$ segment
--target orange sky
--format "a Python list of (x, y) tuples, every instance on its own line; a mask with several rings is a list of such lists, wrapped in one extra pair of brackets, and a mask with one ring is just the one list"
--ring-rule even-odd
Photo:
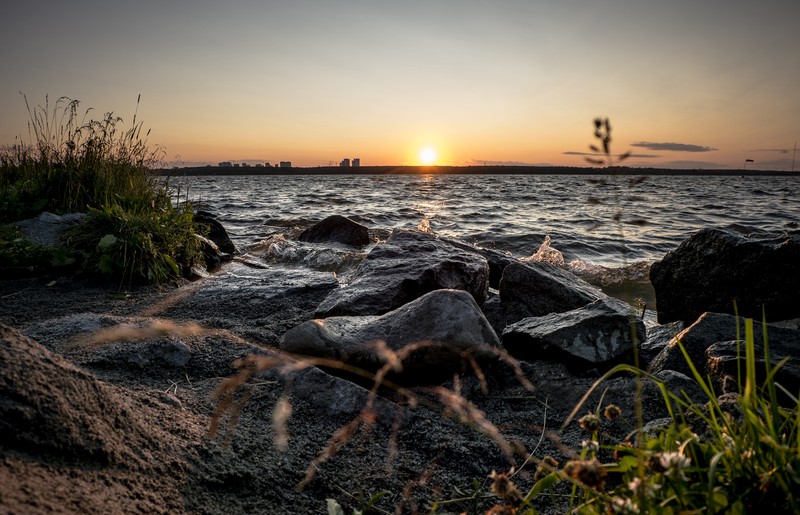
[(100, 112), (112, 111), (129, 120), (141, 93), (140, 117), (152, 131), (150, 141), (163, 145), (172, 164), (202, 164), (223, 161), (290, 161), (299, 166), (326, 165), (346, 157), (360, 157), (363, 164), (418, 164), (422, 147), (436, 149), (438, 164), (520, 163), (582, 166), (592, 138), (592, 118), (608, 115), (614, 127), (613, 151), (633, 150), (629, 165), (700, 168), (739, 167), (749, 158), (748, 168), (790, 169), (794, 144), (800, 133), (800, 29), (800, 4), (795, 0), (758, 2), (704, 0), (576, 2), (559, 0), (497, 2), (461, 0), (390, 2), (367, 1), (317, 2), (156, 2), (148, 0), (133, 5), (78, 0), (69, 3), (45, 1), (31, 7), (17, 3), (0, 21), (0, 68), (6, 71), (0, 90), (0, 143), (13, 143), (16, 136), (27, 136), (25, 107), (20, 91), (36, 104), (65, 94)]

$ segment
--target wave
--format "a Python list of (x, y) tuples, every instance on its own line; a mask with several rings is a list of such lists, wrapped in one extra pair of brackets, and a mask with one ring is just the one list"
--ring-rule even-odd
[(248, 248), (248, 255), (256, 257), (268, 263), (277, 263), (301, 266), (318, 271), (327, 271), (339, 274), (354, 269), (366, 256), (367, 250), (355, 250), (348, 248), (340, 247), (336, 244), (323, 244), (307, 243), (289, 239), (282, 234), (276, 234)]

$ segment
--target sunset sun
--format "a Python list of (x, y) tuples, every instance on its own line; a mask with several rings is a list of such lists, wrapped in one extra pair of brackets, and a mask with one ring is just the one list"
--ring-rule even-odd
[(420, 151), (419, 156), (420, 161), (424, 165), (431, 165), (435, 164), (437, 157), (436, 150), (430, 147), (425, 147)]

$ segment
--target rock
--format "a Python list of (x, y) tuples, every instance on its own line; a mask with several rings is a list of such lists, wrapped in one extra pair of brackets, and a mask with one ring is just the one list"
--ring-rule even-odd
[[(696, 322), (677, 335), (656, 357), (649, 368), (655, 373), (665, 370), (675, 370), (691, 376), (691, 371), (677, 343), (678, 339), (682, 343), (693, 363), (701, 374), (705, 375), (709, 368), (713, 370), (719, 370), (723, 363), (714, 361), (708, 364), (707, 351), (713, 344), (737, 340), (737, 317), (728, 314), (704, 313)], [(780, 359), (785, 356), (797, 356), (800, 351), (800, 331), (768, 325), (767, 328), (771, 357)], [(761, 345), (763, 328), (761, 323), (753, 322), (756, 345)], [(740, 317), (738, 323), (740, 330), (740, 338), (744, 341), (744, 319)], [(719, 346), (714, 356), (718, 358), (723, 356), (722, 350), (730, 346)], [(742, 343), (742, 356), (744, 356), (744, 347)]]
[(141, 440), (143, 431), (132, 411), (114, 391), (33, 340), (0, 323), (0, 438), (4, 448), (19, 449), (34, 455), (56, 455), (59, 460), (76, 461), (88, 460), (93, 463), (104, 465), (110, 463), (129, 464), (137, 459), (127, 446)]
[(352, 281), (346, 286), (333, 291), (317, 308), (316, 317), (321, 318), (344, 315), (380, 315), (397, 308), (431, 291), (441, 289), (458, 289), (468, 291), (480, 305), (487, 299), (489, 268), (486, 259), (473, 253), (464, 252), (432, 235), (414, 231), (395, 230), (385, 243), (376, 245), (359, 266)]
[[(503, 346), (515, 357), (526, 360), (556, 358), (563, 360), (570, 366), (576, 357), (584, 364), (607, 364), (617, 360), (630, 352), (633, 344), (631, 329), (631, 309), (623, 302), (608, 298), (599, 299), (588, 305), (565, 313), (553, 313), (539, 317), (531, 317), (506, 327), (502, 335)], [(636, 331), (640, 338), (645, 337), (645, 325), (637, 318), (633, 318), (636, 322)]]
[(61, 240), (65, 231), (80, 222), (87, 215), (83, 213), (72, 213), (61, 216), (47, 212), (43, 212), (35, 218), (13, 223), (22, 230), (25, 239), (37, 245), (52, 247), (57, 247), (61, 246)]
[[(724, 387), (723, 391), (735, 391), (737, 386), (736, 379), (740, 368), (743, 377), (746, 371), (744, 346), (734, 341), (713, 343), (706, 351), (707, 367), (710, 374), (715, 383)], [(787, 346), (773, 339), (772, 331), (768, 329), (769, 335), (770, 367), (774, 368), (786, 357), (791, 358), (779, 368), (775, 376), (775, 381), (791, 392), (797, 392), (800, 388), (800, 346), (800, 330), (793, 345)], [(757, 384), (762, 385), (765, 378), (766, 372), (766, 363), (764, 346), (760, 344), (754, 345)]]
[(647, 333), (647, 337), (644, 341), (640, 341), (639, 351), (640, 367), (644, 369), (648, 367), (655, 357), (669, 344), (671, 340), (685, 328), (684, 322), (679, 321), (648, 328)]
[(493, 347), (499, 347), (500, 342), (472, 296), (462, 290), (435, 290), (383, 316), (345, 316), (309, 321), (285, 333), (279, 343), (283, 350), (291, 353), (332, 359), (370, 371), (378, 370), (384, 363), (384, 355), (370, 344), (380, 339), (395, 353), (409, 352), (407, 346), (418, 342), (431, 341), (403, 358), (404, 378), (414, 381), (427, 381), (426, 373), (438, 378), (461, 370), (463, 366), (461, 355), (466, 352), (478, 357)]
[(487, 260), (489, 267), (489, 287), (498, 289), (503, 272), (506, 266), (513, 263), (520, 263), (517, 259), (499, 251), (473, 246), (456, 239), (450, 238), (442, 238), (442, 240), (461, 250), (477, 254), (483, 257)]
[[(200, 242), (202, 252), (207, 272), (213, 272), (219, 270), (222, 263), (222, 253), (216, 243), (209, 239), (197, 234), (195, 236)], [(186, 272), (184, 275), (188, 275)]]
[(763, 306), (768, 322), (800, 317), (800, 234), (768, 238), (751, 238), (726, 230), (706, 228), (693, 235), (651, 267), (650, 278), (655, 289), (659, 323), (664, 323), (679, 320), (690, 323), (706, 311), (733, 314), (735, 300), (739, 315), (760, 320)]
[(326, 242), (335, 242), (355, 246), (362, 246), (370, 244), (370, 240), (368, 228), (346, 217), (339, 215), (332, 215), (306, 229), (298, 236), (298, 240), (311, 243)]
[(490, 290), (489, 298), (481, 305), (482, 311), (493, 328), (498, 335), (502, 334), (506, 327), (531, 316), (529, 311), (523, 303), (510, 301), (503, 302), (499, 294)]
[(503, 303), (515, 302), (521, 304), (528, 311), (529, 316), (536, 317), (573, 310), (605, 297), (600, 290), (559, 267), (543, 262), (533, 262), (528, 264), (516, 263), (509, 264), (505, 269), (500, 284), (500, 296)]
[[(371, 393), (365, 388), (345, 379), (327, 373), (314, 366), (288, 371), (279, 368), (270, 370), (263, 374), (264, 379), (282, 384), (290, 394), (293, 401), (299, 399), (318, 410), (320, 414), (333, 418), (350, 420), (362, 412), (370, 400)], [(377, 421), (382, 424), (390, 426), (400, 411), (398, 405), (380, 396), (374, 396), (372, 400), (372, 410), (377, 416)]]
[(194, 218), (195, 223), (201, 224), (208, 227), (209, 231), (206, 237), (215, 243), (219, 248), (222, 253), (232, 255), (237, 253), (237, 249), (228, 234), (226, 230), (213, 214), (207, 211), (200, 210), (195, 213)]
[(668, 391), (684, 399), (688, 398), (691, 403), (701, 403), (708, 400), (706, 395), (700, 386), (696, 381), (685, 374), (672, 370), (665, 370), (654, 374), (656, 378), (664, 383)]

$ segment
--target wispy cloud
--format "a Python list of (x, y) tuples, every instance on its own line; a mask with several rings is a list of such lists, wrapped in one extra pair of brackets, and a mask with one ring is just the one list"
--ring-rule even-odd
[[(605, 155), (601, 154), (586, 152), (566, 151), (561, 154), (567, 155), (588, 156), (592, 157), (601, 158), (605, 157)], [(631, 158), (641, 158), (646, 159), (653, 158), (657, 158), (661, 157), (660, 155), (642, 154), (629, 154), (628, 157)], [(613, 157), (619, 158), (625, 154), (620, 154)]]
[(771, 152), (784, 154), (788, 154), (790, 150), (788, 149), (752, 149), (754, 150), (750, 150), (750, 152)]
[(701, 170), (706, 169), (726, 169), (731, 167), (722, 163), (708, 162), (704, 161), (682, 160), (677, 161), (670, 161), (657, 164), (660, 167), (674, 169), (697, 169)]
[(649, 150), (664, 151), (695, 152), (705, 152), (716, 151), (717, 149), (712, 147), (690, 144), (666, 142), (662, 143), (652, 142), (639, 142), (631, 144), (631, 146), (649, 149)]
[(464, 162), (464, 166), (542, 166), (542, 163), (534, 163), (514, 161), (483, 160), (473, 158)]

